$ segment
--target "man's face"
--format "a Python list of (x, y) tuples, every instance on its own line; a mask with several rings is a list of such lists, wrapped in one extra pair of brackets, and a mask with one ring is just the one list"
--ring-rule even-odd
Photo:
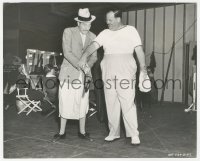
[(78, 22), (78, 26), (81, 33), (83, 34), (87, 34), (91, 27), (91, 22)]
[(109, 29), (112, 30), (116, 30), (118, 28), (119, 22), (117, 18), (116, 19), (113, 12), (109, 12), (108, 14), (107, 12), (106, 18), (106, 22), (108, 26)]

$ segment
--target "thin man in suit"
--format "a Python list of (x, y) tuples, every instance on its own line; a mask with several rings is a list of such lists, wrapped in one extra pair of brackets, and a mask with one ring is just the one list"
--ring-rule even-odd
[[(60, 127), (60, 131), (54, 136), (53, 140), (54, 142), (61, 139), (64, 139), (66, 135), (65, 129), (66, 125), (68, 119), (79, 120), (79, 129), (78, 136), (83, 139), (92, 140), (89, 135), (85, 129), (86, 115), (88, 111), (89, 107), (89, 91), (83, 95), (84, 85), (84, 74), (78, 67), (78, 63), (81, 57), (83, 52), (89, 45), (94, 39), (97, 36), (88, 30), (90, 30), (92, 21), (94, 21), (96, 17), (91, 15), (88, 8), (79, 9), (78, 16), (73, 20), (77, 21), (77, 27), (71, 27), (64, 30), (62, 42), (64, 57), (61, 67), (59, 78), (60, 82), (59, 89), (59, 107)], [(87, 74), (91, 75), (90, 69), (97, 60), (97, 54), (95, 53), (87, 60), (87, 69), (89, 69)]]

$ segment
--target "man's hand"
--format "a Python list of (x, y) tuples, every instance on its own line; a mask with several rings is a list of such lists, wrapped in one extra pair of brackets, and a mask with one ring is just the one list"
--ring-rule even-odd
[(85, 65), (87, 61), (87, 58), (83, 56), (82, 56), (78, 63), (77, 64), (79, 69), (85, 70), (84, 69)]
[(149, 92), (151, 89), (151, 83), (147, 73), (146, 70), (141, 70), (139, 76), (139, 88), (141, 92)]
[(82, 69), (86, 75), (87, 74), (90, 72), (90, 68), (88, 64), (86, 63)]

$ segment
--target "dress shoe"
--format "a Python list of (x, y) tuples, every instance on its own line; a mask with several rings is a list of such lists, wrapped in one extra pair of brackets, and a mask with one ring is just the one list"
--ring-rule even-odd
[(139, 136), (134, 136), (132, 137), (131, 138), (131, 144), (134, 145), (140, 145), (140, 141)]
[(53, 142), (55, 142), (61, 139), (65, 139), (66, 137), (66, 133), (62, 134), (62, 135), (58, 133), (56, 134), (55, 134), (53, 138)]
[(120, 139), (120, 136), (107, 136), (104, 140), (108, 142), (112, 142), (118, 139)]
[(93, 141), (93, 139), (89, 136), (90, 134), (86, 132), (87, 133), (83, 134), (79, 132), (78, 133), (78, 137), (82, 139), (87, 139), (85, 140)]

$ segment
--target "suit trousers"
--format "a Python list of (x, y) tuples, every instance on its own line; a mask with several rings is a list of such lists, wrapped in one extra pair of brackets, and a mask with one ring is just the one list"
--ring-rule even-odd
[(136, 76), (137, 66), (132, 54), (126, 55), (114, 55), (110, 54), (112, 55), (105, 55), (101, 63), (102, 72), (102, 76), (104, 83), (104, 89), (106, 104), (108, 119), (108, 124), (110, 132), (109, 131), (109, 136), (119, 137), (120, 135), (120, 116), (122, 110), (122, 117), (123, 119), (127, 137), (131, 137), (139, 135), (138, 127), (137, 114), (136, 106), (134, 102), (135, 98), (135, 90)]
[[(120, 115), (122, 110), (122, 117), (123, 119), (126, 132), (126, 137), (130, 137), (139, 135), (138, 127), (137, 114), (136, 106), (134, 102), (135, 96), (135, 86), (133, 89), (129, 88), (129, 89), (116, 88), (107, 89), (106, 86), (104, 90), (105, 94), (106, 103), (108, 119), (108, 124), (110, 132), (109, 131), (109, 136), (113, 136), (117, 137), (120, 136)], [(113, 86), (114, 86), (114, 82), (109, 83)]]

